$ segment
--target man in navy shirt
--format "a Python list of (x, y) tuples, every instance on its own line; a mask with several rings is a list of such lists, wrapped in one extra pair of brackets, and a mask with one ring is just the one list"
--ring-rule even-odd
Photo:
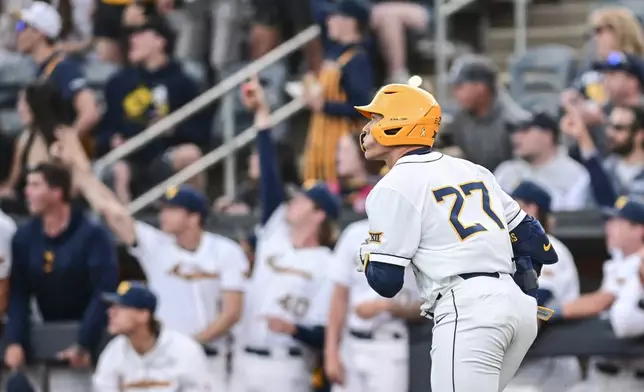
[(45, 2), (35, 1), (30, 7), (20, 11), (16, 25), (18, 50), (28, 55), (39, 65), (38, 76), (41, 80), (47, 80), (54, 84), (59, 90), (64, 100), (68, 102), (66, 114), (69, 118), (69, 122), (84, 140), (90, 136), (93, 129), (100, 119), (100, 114), (93, 91), (89, 88), (78, 64), (55, 50), (56, 41), (61, 31), (61, 17), (53, 6)]
[[(106, 305), (101, 299), (101, 293), (116, 290), (118, 278), (115, 245), (108, 233), (101, 224), (86, 217), (82, 211), (76, 211), (70, 206), (71, 174), (65, 167), (43, 162), (28, 174), (25, 190), (28, 207), (33, 218), (19, 227), (12, 241), (13, 263), (10, 278), (8, 321), (5, 331), (6, 350), (4, 359), (8, 368), (15, 369), (25, 364), (25, 350), (28, 346), (30, 311), (30, 305), (34, 296), (44, 322), (80, 321), (80, 326), (76, 343), (59, 354), (59, 359), (68, 362), (75, 369), (69, 370), (63, 369), (53, 372), (50, 379), (52, 390), (87, 391), (91, 382), (89, 369), (91, 352), (97, 348), (106, 326)], [(84, 373), (78, 369), (88, 369)]]

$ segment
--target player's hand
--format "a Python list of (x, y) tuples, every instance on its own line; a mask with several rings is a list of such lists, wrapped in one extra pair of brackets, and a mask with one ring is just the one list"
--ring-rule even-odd
[(271, 316), (267, 316), (266, 318), (268, 325), (269, 330), (274, 332), (279, 333), (290, 335), (294, 335), (296, 332), (296, 326), (291, 323), (279, 318)]
[(325, 374), (332, 383), (340, 385), (343, 385), (345, 380), (345, 374), (344, 367), (341, 361), (340, 357), (338, 353), (329, 353), (325, 352), (324, 365)]
[(387, 299), (377, 299), (375, 300), (369, 301), (361, 303), (355, 307), (354, 311), (360, 318), (365, 319), (370, 319), (382, 313), (389, 311), (392, 305), (392, 301)]
[(18, 368), (24, 364), (25, 360), (25, 356), (24, 351), (21, 345), (17, 344), (12, 344), (6, 347), (4, 361), (7, 367), (13, 370)]
[(72, 345), (67, 349), (61, 352), (57, 356), (57, 358), (62, 361), (68, 361), (70, 365), (74, 368), (86, 368), (91, 366), (91, 357), (88, 352), (77, 345)]

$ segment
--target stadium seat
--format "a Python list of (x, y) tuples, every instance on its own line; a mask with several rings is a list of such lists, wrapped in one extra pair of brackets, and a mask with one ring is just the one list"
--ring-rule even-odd
[(576, 63), (576, 53), (574, 49), (563, 45), (544, 45), (528, 49), (525, 54), (514, 59), (510, 62), (509, 70), (511, 77), (509, 87), (510, 93), (515, 99), (519, 100), (531, 93), (550, 92), (561, 92), (569, 85), (574, 75)]
[(37, 68), (35, 63), (30, 59), (23, 56), (16, 55), (4, 59), (0, 68), (0, 106), (7, 107), (14, 107), (18, 91), (26, 84), (35, 79)]
[(539, 112), (544, 112), (556, 117), (558, 117), (560, 108), (560, 94), (557, 92), (542, 92), (540, 93), (531, 93), (519, 98), (517, 102), (522, 108), (532, 113)]

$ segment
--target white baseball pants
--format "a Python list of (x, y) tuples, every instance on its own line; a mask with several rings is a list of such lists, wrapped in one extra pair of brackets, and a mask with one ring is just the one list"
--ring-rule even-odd
[(235, 392), (310, 392), (312, 389), (312, 379), (310, 363), (304, 357), (280, 356), (262, 356), (242, 351), (235, 360), (234, 388)]
[(343, 386), (334, 384), (331, 392), (407, 392), (409, 375), (409, 345), (407, 337), (394, 340), (368, 340), (355, 338), (349, 335), (342, 341), (342, 360), (345, 372), (345, 381)]
[(431, 382), (432, 392), (497, 392), (502, 391), (516, 372), (537, 334), (537, 305), (535, 299), (523, 293), (509, 275), (503, 274), (500, 278), (488, 277), (476, 277), (460, 282), (441, 297), (435, 310), (435, 324), (433, 329)]

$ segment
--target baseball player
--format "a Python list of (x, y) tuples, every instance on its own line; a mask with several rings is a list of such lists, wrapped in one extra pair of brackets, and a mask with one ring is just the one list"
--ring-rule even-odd
[(13, 236), (16, 231), (16, 225), (13, 219), (0, 210), (0, 314), (4, 314), (7, 308), (8, 301), (9, 279), (8, 280), (11, 267), (12, 259), (11, 244)]
[(431, 150), (441, 122), (441, 109), (432, 95), (416, 86), (392, 84), (381, 88), (370, 104), (355, 108), (371, 121), (363, 128), (362, 145), (367, 159), (383, 160), (390, 170), (368, 195), (366, 206), (369, 223), (369, 231), (358, 256), (359, 269), (364, 271), (369, 284), (380, 296), (392, 298), (403, 288), (405, 268), (412, 267), (423, 300), (422, 313), (434, 319), (432, 354), (431, 384), (433, 392), (495, 392), (503, 390), (515, 373), (537, 334), (537, 307), (535, 296), (538, 285), (537, 278), (543, 264), (556, 263), (557, 255), (538, 221), (525, 213), (511, 197), (502, 191), (492, 174), (481, 166)]
[[(238, 357), (235, 361), (235, 381), (239, 390), (245, 392), (297, 392), (310, 391), (312, 382), (311, 360), (313, 353), (300, 337), (315, 330), (320, 340), (323, 336), (323, 327), (326, 323), (332, 285), (326, 274), (332, 255), (331, 246), (335, 239), (334, 228), (340, 211), (340, 202), (324, 184), (318, 184), (298, 192), (286, 203), (283, 184), (278, 174), (276, 155), (269, 128), (269, 110), (260, 84), (255, 78), (243, 87), (244, 105), (255, 114), (255, 126), (260, 130), (257, 139), (257, 146), (260, 164), (260, 187), (262, 226), (258, 231), (255, 263), (247, 294), (247, 299), (243, 317), (244, 329)], [(287, 330), (278, 319), (296, 327)]]
[(241, 316), (248, 261), (241, 247), (235, 242), (222, 236), (204, 231), (203, 226), (209, 212), (209, 205), (204, 195), (189, 186), (184, 186), (168, 189), (162, 200), (162, 207), (159, 217), (161, 230), (140, 221), (135, 221), (126, 207), (120, 203), (115, 194), (93, 175), (79, 142), (72, 134), (60, 135), (62, 158), (74, 167), (77, 184), (92, 207), (103, 215), (111, 229), (138, 259), (152, 291), (159, 296), (158, 318), (165, 326), (190, 336), (203, 345), (209, 360), (211, 373), (218, 391), (226, 390), (228, 381), (227, 358), (228, 345), (226, 337)]
[(361, 274), (355, 270), (355, 253), (365, 234), (369, 229), (369, 221), (363, 220), (349, 225), (344, 231), (335, 249), (334, 265), (330, 269), (331, 276), (335, 283), (325, 341), (325, 365), (327, 374), (334, 383), (332, 391), (363, 392), (408, 392), (409, 356), (408, 332), (405, 319), (420, 319), (420, 308), (421, 304), (411, 268), (407, 268), (403, 289), (392, 299), (383, 299), (369, 285)]
[[(603, 264), (603, 278), (600, 288), (594, 292), (582, 295), (576, 300), (557, 305), (554, 319), (570, 320), (591, 317), (608, 317), (616, 337), (630, 337), (642, 333), (642, 312), (636, 310), (638, 300), (637, 295), (642, 292), (640, 277), (642, 258), (641, 252), (644, 247), (644, 203), (624, 197), (619, 197), (613, 208), (606, 211), (609, 220), (605, 223), (606, 244), (612, 257)], [(644, 360), (640, 359), (617, 360), (613, 358), (592, 357), (589, 361), (587, 378), (569, 390), (573, 392), (600, 392), (614, 390), (627, 392), (644, 391)]]
[[(559, 357), (527, 360), (523, 362), (517, 373), (504, 392), (561, 392), (566, 391), (581, 380), (581, 371), (578, 359), (574, 357)], [(572, 255), (567, 247), (552, 235), (548, 234), (549, 239), (559, 258), (558, 263), (544, 266), (539, 279), (539, 289), (537, 299), (539, 305), (553, 307), (558, 304), (576, 300), (580, 294), (580, 287), (577, 269)], [(551, 213), (551, 198), (548, 192), (533, 182), (526, 181), (519, 184), (511, 195), (529, 215), (537, 217), (544, 225), (545, 231), (550, 232), (549, 227), (554, 223)]]
[(112, 304), (108, 312), (109, 318), (108, 330), (110, 334), (117, 335), (106, 347), (99, 358), (93, 381), (94, 392), (123, 392), (144, 390), (152, 392), (172, 391), (193, 392), (206, 392), (215, 391), (209, 365), (203, 349), (194, 339), (160, 325), (154, 316), (157, 305), (157, 298), (152, 292), (140, 283), (127, 281), (120, 284), (116, 293), (106, 293), (103, 298)]

